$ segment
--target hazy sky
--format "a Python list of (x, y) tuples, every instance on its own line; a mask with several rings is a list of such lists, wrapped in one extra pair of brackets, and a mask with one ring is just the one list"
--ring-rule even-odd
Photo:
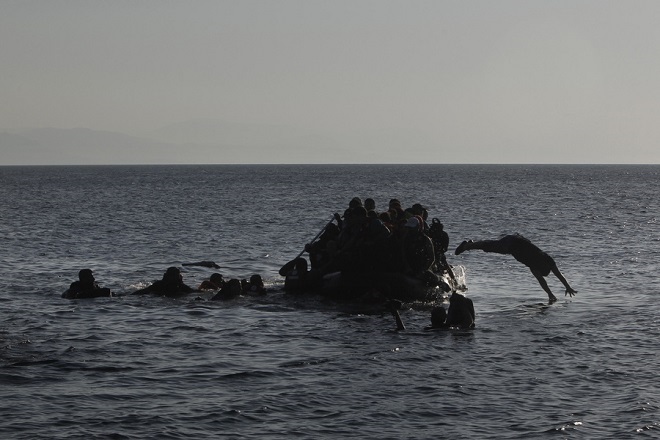
[[(0, 0), (0, 132), (35, 127), (70, 128), (82, 127), (145, 136), (161, 127), (199, 119), (234, 124), (279, 126), (346, 151), (348, 162), (354, 149), (374, 157), (373, 163), (387, 150), (389, 161), (447, 163), (660, 163), (660, 0), (476, 1), (363, 1), (315, 0), (247, 1), (194, 0), (186, 1)], [(273, 151), (274, 162), (288, 162)]]

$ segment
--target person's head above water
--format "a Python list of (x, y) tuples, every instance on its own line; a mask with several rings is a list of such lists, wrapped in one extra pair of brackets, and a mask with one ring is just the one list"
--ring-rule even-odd
[(250, 284), (254, 286), (258, 286), (263, 287), (264, 285), (263, 281), (261, 276), (257, 274), (253, 275), (252, 275), (249, 280)]
[(91, 269), (83, 269), (79, 271), (78, 276), (80, 281), (94, 281), (94, 279), (93, 274)]
[(441, 306), (437, 306), (432, 309), (431, 314), (431, 326), (434, 328), (439, 328), (444, 326), (447, 316), (446, 310)]
[(181, 280), (182, 276), (179, 269), (176, 267), (169, 267), (166, 271), (163, 276), (163, 280), (165, 281), (172, 282), (178, 282)]
[(217, 285), (221, 285), (224, 281), (224, 279), (222, 275), (218, 273), (214, 273), (210, 276), (209, 280), (213, 283)]

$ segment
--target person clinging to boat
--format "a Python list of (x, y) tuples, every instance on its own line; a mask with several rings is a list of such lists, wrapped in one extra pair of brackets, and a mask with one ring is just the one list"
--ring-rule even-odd
[(571, 297), (577, 293), (570, 285), (558, 268), (553, 258), (543, 251), (522, 235), (518, 234), (505, 235), (500, 240), (464, 241), (456, 248), (455, 253), (457, 255), (469, 250), (479, 249), (485, 252), (504, 254), (510, 254), (518, 261), (527, 266), (535, 277), (540, 285), (547, 294), (550, 302), (555, 302), (557, 299), (550, 289), (544, 277), (548, 276), (551, 272), (558, 278), (565, 288), (565, 295), (570, 295)]
[[(430, 317), (431, 321), (431, 326), (426, 328), (427, 330), (448, 329), (459, 329), (463, 330), (474, 329), (476, 320), (473, 301), (463, 294), (454, 291), (449, 299), (449, 306), (447, 310), (441, 304), (432, 308)], [(392, 300), (385, 303), (389, 310), (394, 317), (398, 331), (406, 329), (398, 310), (402, 307), (401, 301)]]
[(431, 314), (431, 325), (430, 329), (470, 329), (474, 328), (476, 319), (473, 302), (472, 300), (463, 294), (454, 291), (449, 299), (449, 306), (447, 310), (442, 306), (437, 306), (432, 309)]

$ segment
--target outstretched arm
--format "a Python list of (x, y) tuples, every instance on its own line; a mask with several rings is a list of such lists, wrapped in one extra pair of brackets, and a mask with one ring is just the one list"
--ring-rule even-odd
[(397, 300), (390, 300), (386, 302), (386, 306), (390, 311), (396, 322), (398, 331), (404, 330), (406, 329), (400, 316), (398, 309), (401, 308), (401, 302)]
[(571, 297), (575, 295), (577, 293), (569, 284), (563, 275), (556, 266), (552, 268), (552, 270), (553, 274), (560, 280), (565, 287), (566, 288), (565, 295), (570, 295)]
[(557, 299), (551, 291), (546, 281), (539, 271), (532, 270), (533, 275), (534, 275), (541, 286), (548, 295), (549, 301), (554, 303)]
[(397, 310), (392, 310), (392, 312), (391, 312), (395, 319), (396, 320), (397, 328), (398, 331), (405, 330), (406, 330), (399, 313)]

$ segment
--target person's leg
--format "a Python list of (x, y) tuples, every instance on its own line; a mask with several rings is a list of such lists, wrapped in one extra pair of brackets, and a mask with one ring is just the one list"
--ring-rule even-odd
[(541, 274), (540, 272), (535, 270), (531, 270), (533, 274), (534, 275), (541, 286), (548, 295), (549, 302), (553, 302), (557, 301), (557, 299), (551, 291), (545, 279)]
[(497, 240), (466, 241), (464, 241), (456, 248), (455, 254), (458, 255), (467, 250), (479, 249), (488, 252), (504, 254), (509, 254), (510, 252), (511, 236), (506, 236), (501, 239)]

